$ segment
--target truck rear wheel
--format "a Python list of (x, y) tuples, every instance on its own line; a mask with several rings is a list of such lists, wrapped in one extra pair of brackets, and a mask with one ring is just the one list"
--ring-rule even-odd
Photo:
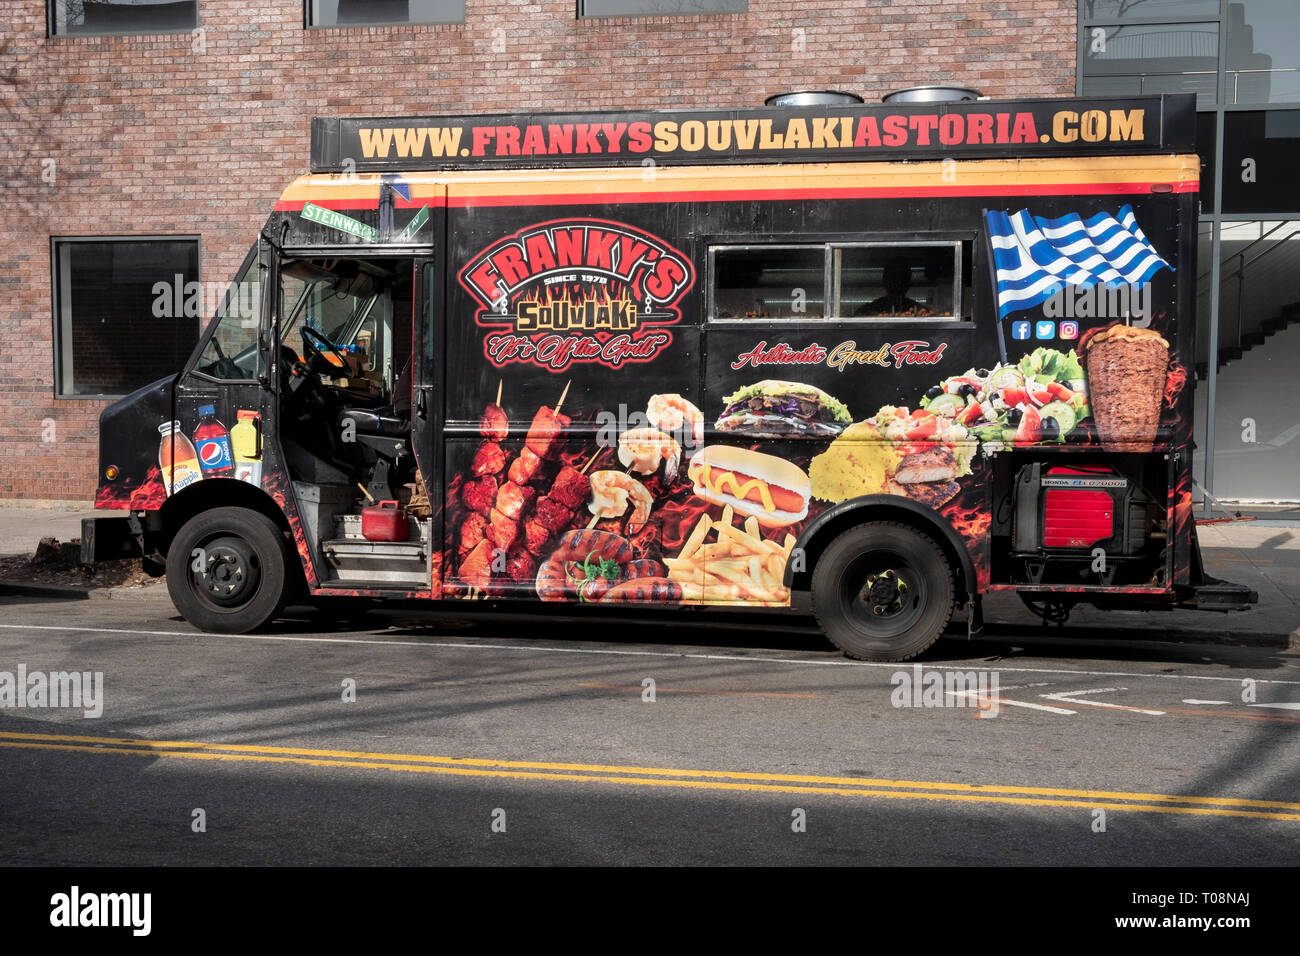
[(818, 558), (811, 577), (813, 609), (828, 638), (850, 658), (875, 661), (901, 661), (916, 656), (932, 645), (947, 626), (954, 609), (954, 580), (946, 556), (932, 539), (909, 526), (892, 522), (870, 522), (855, 527), (839, 535)]
[(202, 512), (184, 524), (173, 540), (167, 554), (166, 579), (172, 602), (185, 619), (203, 631), (222, 633), (248, 633), (266, 624), (280, 612), (285, 598), (289, 553), (281, 531), (266, 515), (244, 508), (226, 508)]

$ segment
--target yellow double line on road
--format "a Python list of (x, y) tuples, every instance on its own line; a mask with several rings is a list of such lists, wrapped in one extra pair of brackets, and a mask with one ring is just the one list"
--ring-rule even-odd
[(869, 797), (906, 800), (931, 800), (1010, 805), (1116, 810), (1158, 813), (1300, 821), (1300, 803), (1237, 798), (1033, 787), (985, 786), (964, 783), (583, 764), (501, 760), (390, 753), (66, 735), (0, 732), (0, 748), (207, 760), (378, 769), (401, 772), (578, 783), (594, 783), (703, 790)]

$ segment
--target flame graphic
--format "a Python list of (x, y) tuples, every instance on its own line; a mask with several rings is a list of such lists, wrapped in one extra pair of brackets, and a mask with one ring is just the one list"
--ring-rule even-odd
[(1170, 408), (1175, 405), (1186, 383), (1188, 376), (1188, 371), (1186, 367), (1176, 362), (1171, 365), (1168, 374), (1164, 394), (1164, 408)]
[(130, 479), (125, 479), (120, 487), (101, 487), (95, 496), (95, 507), (99, 509), (114, 509), (150, 511), (159, 509), (166, 500), (167, 495), (158, 466), (152, 466), (146, 475), (144, 482), (132, 489)]

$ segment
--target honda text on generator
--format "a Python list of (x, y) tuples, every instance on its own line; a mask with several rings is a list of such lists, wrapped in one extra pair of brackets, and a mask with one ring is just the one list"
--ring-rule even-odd
[(1256, 595), (1204, 575), (1192, 513), (1192, 380), (1198, 172), (1192, 95), (1122, 99), (777, 107), (738, 110), (314, 120), (311, 172), (286, 188), (185, 369), (110, 405), (101, 416), (98, 509), (122, 512), (85, 528), (90, 558), (136, 547), (187, 619), (206, 631), (247, 632), (275, 618), (289, 597), (336, 595), (435, 600), (487, 598), (526, 612), (536, 604), (811, 609), (832, 641), (853, 658), (901, 660), (928, 648), (960, 607), (976, 631), (982, 594), (1014, 590), (1042, 614), (1059, 620), (1078, 601), (1105, 607), (1243, 609)]

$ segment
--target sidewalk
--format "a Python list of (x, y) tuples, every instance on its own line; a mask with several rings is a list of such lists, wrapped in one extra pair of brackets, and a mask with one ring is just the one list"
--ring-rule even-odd
[[(1260, 603), (1248, 611), (1228, 614), (1187, 610), (1153, 613), (1102, 610), (1082, 605), (1073, 610), (1067, 626), (1072, 635), (1085, 628), (1124, 633), (1125, 637), (1183, 639), (1203, 638), (1209, 643), (1239, 642), (1286, 646), (1288, 634), (1292, 644), (1300, 644), (1300, 522), (1269, 520), (1263, 513), (1258, 521), (1200, 525), (1197, 530), (1208, 574), (1258, 591)], [(42, 537), (53, 537), (65, 542), (80, 537), (80, 518), (109, 513), (74, 505), (31, 507), (0, 501), (0, 557), (31, 554)], [(1013, 595), (990, 595), (984, 602), (986, 622), (991, 626), (1033, 627), (1041, 631), (1044, 625)]]
[(109, 512), (97, 512), (85, 505), (69, 504), (52, 504), (47, 507), (32, 507), (0, 500), (0, 557), (32, 554), (41, 538), (49, 536), (65, 542), (81, 536), (81, 518), (112, 514)]

